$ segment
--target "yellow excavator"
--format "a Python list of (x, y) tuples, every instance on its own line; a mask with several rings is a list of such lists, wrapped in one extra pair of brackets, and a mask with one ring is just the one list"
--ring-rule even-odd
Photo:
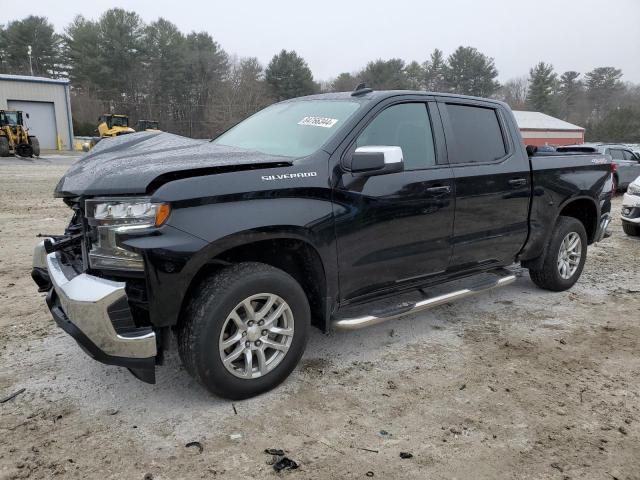
[[(23, 119), (23, 111), (18, 111), (0, 110), (0, 157), (6, 157), (13, 154), (23, 157), (40, 156), (40, 148), (38, 140), (35, 136), (28, 134), (28, 129), (24, 126)], [(29, 113), (24, 114), (29, 119)]]

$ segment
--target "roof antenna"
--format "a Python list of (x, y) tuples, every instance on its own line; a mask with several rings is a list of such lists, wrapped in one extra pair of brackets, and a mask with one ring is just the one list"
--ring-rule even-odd
[(351, 94), (351, 96), (358, 96), (363, 95), (369, 93), (373, 91), (373, 89), (367, 87), (365, 82), (360, 82), (362, 83), (359, 83)]

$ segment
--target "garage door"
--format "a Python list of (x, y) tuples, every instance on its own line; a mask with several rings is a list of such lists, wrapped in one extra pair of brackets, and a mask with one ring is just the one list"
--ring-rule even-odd
[(23, 119), (25, 124), (29, 129), (29, 134), (37, 136), (42, 149), (57, 149), (57, 131), (54, 106), (53, 102), (37, 102), (27, 101), (7, 100), (8, 110), (20, 110), (30, 115), (28, 119), (23, 113)]

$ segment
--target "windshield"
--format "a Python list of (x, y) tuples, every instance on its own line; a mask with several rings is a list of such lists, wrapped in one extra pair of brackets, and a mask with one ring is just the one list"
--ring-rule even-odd
[(8, 125), (13, 126), (17, 126), (18, 124), (18, 112), (13, 111), (15, 112), (4, 112), (5, 119), (4, 122)]
[(301, 157), (309, 155), (317, 150), (333, 136), (337, 130), (359, 107), (359, 103), (347, 101), (315, 100), (301, 100), (272, 105), (248, 118), (214, 140), (213, 143), (257, 151), (267, 154), (292, 157)]
[(113, 118), (112, 116), (112, 126), (127, 127), (128, 125), (128, 118), (124, 117), (118, 117), (114, 116)]

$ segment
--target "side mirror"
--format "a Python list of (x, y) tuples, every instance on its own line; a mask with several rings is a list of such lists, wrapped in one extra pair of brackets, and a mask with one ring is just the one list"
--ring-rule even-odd
[(26, 118), (29, 119), (30, 117), (29, 113), (26, 113)]
[(404, 170), (404, 164), (403, 153), (401, 147), (397, 146), (365, 146), (357, 148), (353, 154), (348, 158), (345, 166), (354, 174), (379, 175), (400, 172)]

